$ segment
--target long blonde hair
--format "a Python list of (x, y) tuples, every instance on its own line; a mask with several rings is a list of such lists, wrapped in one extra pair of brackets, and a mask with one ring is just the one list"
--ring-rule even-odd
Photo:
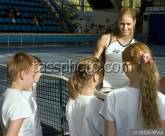
[(130, 62), (136, 66), (137, 68), (137, 72), (139, 72), (140, 78), (140, 83), (139, 81), (140, 87), (139, 106), (140, 116), (142, 120), (143, 127), (147, 129), (152, 128), (160, 128), (161, 126), (160, 120), (160, 116), (157, 104), (157, 95), (158, 95), (157, 91), (159, 84), (159, 76), (156, 65), (152, 59), (152, 57), (150, 49), (143, 43), (134, 43), (126, 48), (123, 53), (123, 61), (126, 62)]
[(119, 19), (123, 16), (127, 14), (128, 14), (132, 17), (133, 21), (136, 21), (136, 13), (134, 8), (128, 7), (123, 7), (122, 9), (121, 7), (120, 16), (119, 14)]
[(76, 99), (79, 94), (80, 94), (80, 90), (82, 86), (85, 82), (88, 82), (91, 78), (93, 74), (100, 72), (101, 69), (102, 71), (103, 66), (98, 58), (91, 56), (90, 57), (86, 57), (81, 59), (79, 63), (77, 64), (75, 72), (71, 76), (69, 79), (68, 83), (69, 89), (69, 97), (72, 99)]

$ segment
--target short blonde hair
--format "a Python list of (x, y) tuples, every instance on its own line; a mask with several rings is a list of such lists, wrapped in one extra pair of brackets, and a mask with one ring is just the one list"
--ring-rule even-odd
[(120, 18), (125, 15), (128, 14), (131, 16), (134, 21), (136, 21), (136, 13), (135, 9), (134, 9), (130, 7), (123, 7), (120, 12), (119, 18)]
[(18, 77), (18, 73), (23, 70), (28, 71), (29, 71), (31, 67), (32, 67), (34, 62), (34, 58), (29, 54), (24, 53), (20, 52), (22, 53), (17, 53), (9, 59), (8, 63), (7, 64), (7, 72), (8, 78), (10, 82), (16, 81)]

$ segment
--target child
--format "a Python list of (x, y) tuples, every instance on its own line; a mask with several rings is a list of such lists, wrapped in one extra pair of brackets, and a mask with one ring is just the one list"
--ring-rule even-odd
[(7, 68), (8, 77), (10, 82), (10, 86), (4, 93), (1, 100), (1, 115), (3, 132), (5, 136), (41, 136), (36, 133), (39, 131), (34, 125), (32, 120), (34, 117), (29, 101), (28, 102), (25, 98), (23, 94), (23, 90), (26, 91), (30, 88), (31, 88), (34, 82), (35, 72), (35, 62), (34, 58), (30, 55), (23, 53), (17, 53), (8, 61)]
[(66, 116), (68, 121), (69, 126), (69, 130), (70, 136), (98, 136), (103, 135), (103, 120), (99, 114), (99, 110), (103, 102), (96, 97), (95, 98), (94, 94), (96, 87), (100, 82), (102, 79), (103, 70), (102, 67), (103, 67), (98, 59), (94, 57), (87, 57), (82, 59), (81, 59), (76, 68), (76, 72), (69, 78), (69, 98), (70, 98), (67, 104), (66, 112)]
[(36, 94), (37, 94), (36, 90), (37, 82), (38, 82), (41, 75), (40, 71), (41, 69), (41, 63), (42, 61), (37, 56), (33, 56), (35, 63), (34, 62), (35, 67), (34, 72), (34, 81), (33, 86), (28, 89), (30, 91), (23, 91), (23, 94), (26, 99), (27, 97), (27, 99), (29, 102), (34, 116), (33, 117), (33, 124), (37, 132), (36, 133), (37, 135), (42, 136), (42, 129), (40, 121), (38, 114), (37, 101), (36, 103), (37, 98)]
[(165, 96), (157, 91), (159, 84), (159, 77), (156, 65), (153, 60), (151, 55), (151, 51), (149, 49), (145, 44), (141, 43), (134, 43), (125, 49), (122, 56), (125, 67), (124, 71), (125, 69), (126, 74), (130, 80), (130, 85), (119, 89), (115, 89), (115, 90), (109, 93), (100, 112), (105, 120), (105, 136), (131, 136), (131, 129), (152, 129), (165, 128)]

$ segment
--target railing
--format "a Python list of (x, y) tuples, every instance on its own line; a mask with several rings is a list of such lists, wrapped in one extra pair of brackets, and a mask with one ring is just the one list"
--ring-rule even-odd
[(58, 14), (61, 21), (62, 22), (64, 23), (69, 31), (70, 32), (74, 32), (75, 28), (74, 27), (71, 23), (67, 18), (61, 9), (58, 5), (59, 4), (56, 4), (55, 0), (48, 0), (48, 4), (49, 2), (53, 8), (53, 10), (55, 10)]
[(26, 45), (36, 46), (41, 44), (45, 45), (59, 43), (67, 43), (72, 42), (70, 43), (75, 43), (84, 42), (82, 43), (91, 42), (96, 42), (96, 41), (99, 36), (98, 34), (21, 34), (12, 34), (9, 33), (5, 34), (0, 34), (0, 44), (3, 45), (10, 47), (10, 46), (15, 45), (19, 46)]
[(146, 12), (165, 12), (165, 5), (161, 6), (157, 6), (153, 7), (146, 7)]
[[(40, 45), (48, 45), (52, 44), (55, 45), (57, 43), (66, 43), (64, 44), (73, 43), (82, 43), (87, 44), (89, 42), (96, 43), (97, 39), (99, 38), (101, 34), (37, 34), (33, 33), (21, 34), (23, 33), (17, 34), (6, 33), (4, 34), (0, 34), (0, 46), (11, 47), (14, 45), (20, 46), (28, 45), (36, 47)], [(144, 35), (136, 34), (134, 38), (140, 41), (146, 41), (146, 36)]]

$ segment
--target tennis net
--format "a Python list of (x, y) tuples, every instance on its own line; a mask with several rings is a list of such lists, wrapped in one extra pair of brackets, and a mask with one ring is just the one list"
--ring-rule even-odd
[[(68, 79), (63, 76), (58, 76), (50, 74), (45, 74), (43, 73), (38, 83), (37, 84), (37, 102), (39, 114), (43, 131), (43, 136), (63, 136), (67, 134), (68, 132), (68, 125), (66, 120), (65, 113), (66, 106), (68, 99), (68, 90), (67, 83)], [(7, 88), (9, 84), (7, 78), (6, 66), (4, 65), (0, 65), (0, 94)]]

